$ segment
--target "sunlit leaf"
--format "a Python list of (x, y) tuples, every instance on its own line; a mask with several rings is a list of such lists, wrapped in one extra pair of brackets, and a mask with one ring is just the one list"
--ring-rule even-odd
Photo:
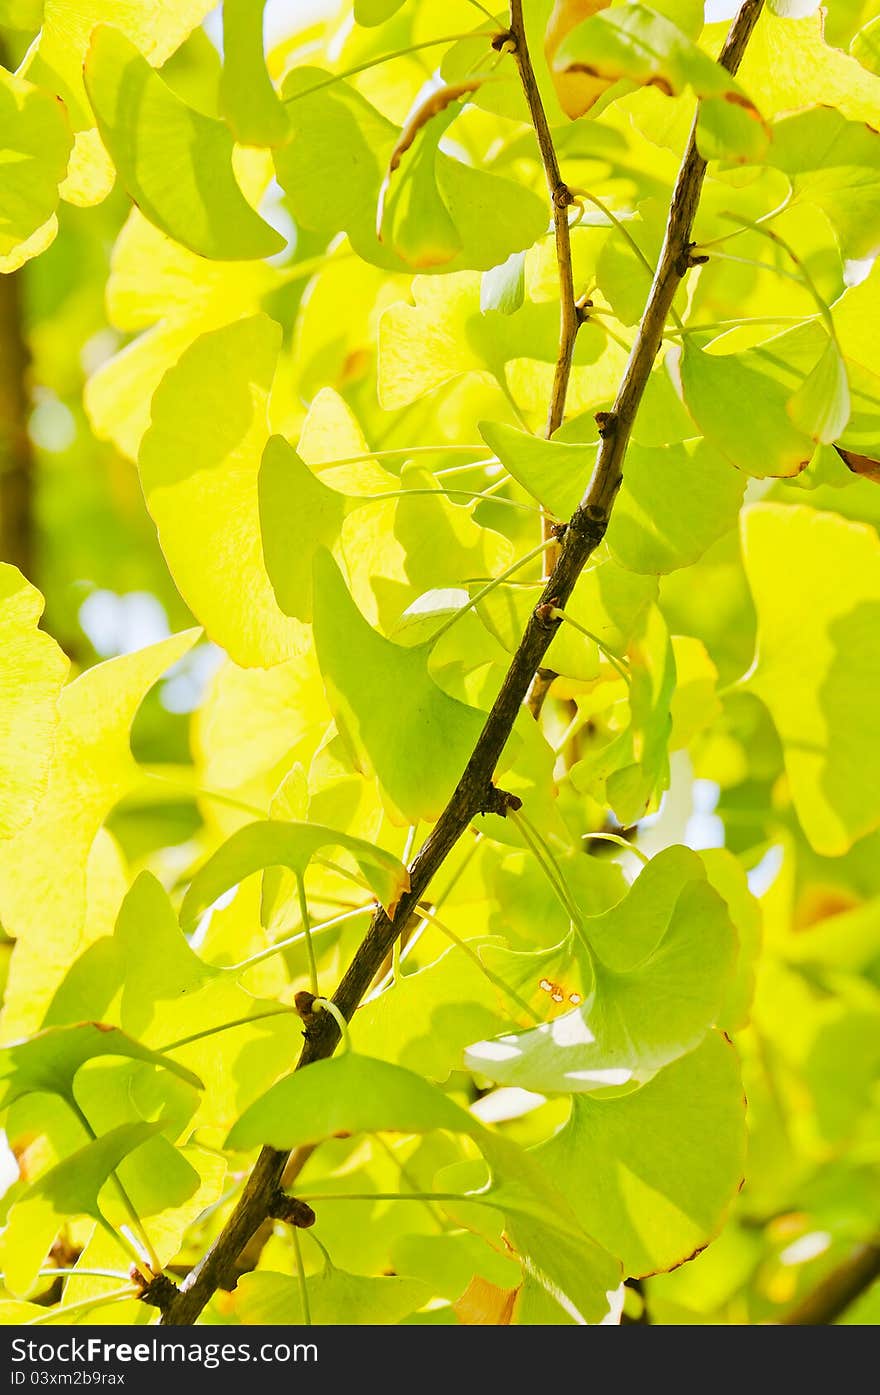
[(288, 134), (288, 124), (285, 110), (275, 91), (266, 69), (263, 52), (263, 31), (265, 3), (256, 3), (252, 0), (223, 0), (223, 38), (224, 64), (220, 87), (221, 109), (237, 140), (243, 144), (275, 146), (284, 142)]
[(873, 529), (809, 509), (766, 504), (752, 506), (744, 516), (745, 566), (758, 614), (758, 657), (746, 683), (768, 706), (782, 741), (793, 803), (808, 839), (825, 856), (843, 855), (855, 840), (880, 824), (877, 757), (880, 739), (874, 706), (863, 699), (876, 680), (880, 658), (875, 620), (880, 612), (880, 545)]
[(549, 1022), (523, 1033), (506, 1035), (467, 1048), (467, 1065), (499, 1082), (543, 1093), (600, 1093), (642, 1085), (670, 1063), (694, 1048), (716, 1021), (725, 984), (730, 975), (735, 955), (735, 938), (724, 904), (707, 882), (698, 856), (681, 847), (667, 849), (650, 862), (622, 902), (601, 916), (583, 919), (583, 933), (587, 960), (585, 1001)]
[(409, 821), (438, 817), (484, 724), (482, 714), (451, 697), (438, 687), (427, 669), (432, 641), (409, 649), (393, 643), (371, 629), (357, 609), (335, 564), (326, 552), (318, 554), (315, 565), (315, 641), (321, 670), (337, 723), (363, 768), (375, 772), (385, 797), (398, 816)]
[(148, 219), (176, 240), (200, 255), (223, 260), (261, 258), (284, 250), (284, 239), (262, 220), (245, 199), (232, 168), (233, 139), (226, 126), (185, 105), (150, 66), (134, 44), (111, 26), (99, 26), (93, 33), (85, 65), (85, 81), (101, 134), (128, 194)]
[(197, 873), (187, 893), (181, 912), (184, 924), (190, 924), (223, 893), (254, 872), (268, 867), (284, 866), (302, 877), (315, 854), (325, 846), (341, 847), (352, 855), (379, 899), (391, 913), (409, 884), (407, 872), (393, 855), (364, 841), (318, 825), (276, 822), (268, 820), (247, 825), (226, 842)]
[(0, 837), (12, 835), (28, 821), (45, 786), (53, 746), (59, 695), (67, 674), (68, 662), (54, 641), (37, 627), (43, 608), (43, 598), (14, 567), (0, 564), (0, 769), (2, 773), (2, 793), (0, 797)]
[(58, 186), (65, 174), (72, 143), (72, 136), (63, 106), (49, 95), (21, 77), (0, 67), (0, 157), (4, 172), (0, 196), (0, 273), (9, 273), (48, 246), (57, 233)]

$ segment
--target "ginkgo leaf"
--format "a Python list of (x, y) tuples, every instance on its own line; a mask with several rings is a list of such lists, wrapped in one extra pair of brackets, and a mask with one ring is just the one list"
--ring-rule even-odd
[(356, 1047), (382, 1059), (407, 1065), (432, 1079), (442, 1081), (459, 1066), (465, 1046), (481, 1034), (498, 1031), (518, 1009), (481, 969), (479, 961), (487, 953), (480, 941), (470, 941), (470, 954), (454, 945), (435, 962), (404, 976), (395, 984), (394, 991), (381, 994), (361, 1007), (352, 1024), (351, 1035)]
[[(718, 537), (734, 526), (745, 485), (719, 453), (698, 439), (667, 446), (649, 447), (633, 442), (628, 446), (623, 484), (606, 537), (609, 548), (621, 564), (637, 572), (661, 574), (695, 562)], [(514, 478), (558, 518), (567, 520), (581, 498), (595, 458), (596, 444), (579, 445), (535, 437), (505, 424), (483, 422), (480, 433)]]
[(847, 426), (851, 413), (851, 401), (846, 366), (837, 344), (831, 338), (813, 368), (787, 403), (787, 409), (792, 420), (798, 428), (808, 433), (813, 440), (822, 444), (829, 444), (839, 439)]
[(102, 24), (93, 33), (85, 64), (85, 82), (100, 132), (128, 194), (148, 218), (175, 240), (202, 256), (224, 260), (268, 257), (284, 249), (284, 239), (261, 219), (244, 197), (232, 168), (233, 139), (226, 126), (185, 105), (152, 69), (137, 47), (115, 28)]
[(24, 76), (64, 100), (77, 136), (68, 178), (62, 192), (69, 201), (89, 205), (100, 202), (109, 192), (113, 182), (113, 169), (94, 129), (94, 118), (83, 83), (83, 66), (92, 32), (99, 23), (116, 26), (156, 67), (162, 65), (201, 22), (212, 6), (212, 0), (178, 0), (171, 6), (164, 0), (139, 0), (135, 6), (128, 0), (43, 0), (42, 29), (23, 63)]
[(626, 1274), (643, 1275), (675, 1267), (704, 1247), (717, 1233), (742, 1181), (745, 1149), (745, 1107), (736, 1052), (715, 1032), (699, 1048), (669, 1066), (642, 1089), (619, 1098), (573, 1097), (571, 1119), (550, 1141), (537, 1149), (535, 1156), (556, 1187), (566, 1197), (584, 1227), (622, 1260)]
[(295, 645), (295, 623), (280, 611), (266, 568), (260, 532), (258, 485), (261, 457), (268, 436), (267, 405), (280, 339), (280, 327), (266, 316), (253, 316), (199, 337), (165, 376), (153, 397), (151, 426), (142, 440), (138, 461), (142, 485), (170, 570), (185, 600), (215, 642), (220, 643), (238, 664), (268, 666), (290, 657)]
[(872, 127), (861, 121), (847, 119), (838, 111), (825, 105), (794, 114), (774, 123), (769, 162), (789, 176), (795, 201), (818, 207), (828, 218), (838, 237), (844, 258), (874, 257), (880, 249), (880, 136)]
[(224, 63), (220, 86), (220, 107), (237, 141), (247, 145), (281, 145), (288, 137), (288, 124), (286, 112), (273, 86), (266, 68), (263, 49), (263, 33), (265, 0), (223, 0), (223, 43)]
[[(790, 387), (769, 375), (756, 351), (720, 355), (707, 352), (692, 343), (693, 336), (687, 336), (677, 364), (683, 400), (696, 425), (716, 448), (747, 474), (760, 478), (771, 476), (792, 477), (805, 469), (813, 453), (814, 445), (811, 435), (796, 424), (788, 410), (788, 402), (792, 394)], [(743, 412), (743, 402), (749, 402), (749, 411)]]
[(330, 548), (338, 541), (344, 517), (351, 507), (351, 501), (343, 494), (327, 486), (305, 463), (285, 439), (276, 435), (270, 438), (263, 453), (259, 475), (259, 502), (263, 557), (280, 609), (286, 614), (308, 622), (312, 616), (312, 577), (314, 557), (319, 548)]
[(483, 314), (493, 309), (504, 315), (510, 315), (520, 308), (524, 302), (525, 294), (525, 257), (523, 252), (514, 252), (502, 264), (483, 273), (480, 296), (480, 307)]
[(826, 41), (824, 36), (825, 14), (816, 7), (813, 13), (800, 19), (790, 19), (768, 12), (756, 27), (745, 53), (738, 77), (767, 117), (799, 111), (808, 106), (835, 108), (850, 121), (874, 122), (880, 101), (880, 79), (861, 66), (857, 60)]
[(464, 1231), (453, 1231), (438, 1235), (407, 1235), (399, 1237), (392, 1246), (392, 1262), (398, 1275), (418, 1278), (431, 1285), (432, 1290), (453, 1301), (461, 1296), (475, 1276), (502, 1288), (515, 1288), (522, 1280), (522, 1271), (514, 1258), (496, 1251), (481, 1236)]
[(240, 1118), (226, 1144), (233, 1149), (249, 1148), (266, 1139), (285, 1149), (307, 1141), (317, 1142), (336, 1133), (389, 1131), (420, 1134), (439, 1129), (472, 1137), (490, 1166), (493, 1182), (487, 1190), (483, 1166), (476, 1168), (474, 1201), (488, 1198), (505, 1212), (514, 1246), (526, 1254), (541, 1278), (558, 1297), (568, 1292), (578, 1306), (581, 1321), (599, 1321), (607, 1310), (607, 1293), (619, 1283), (617, 1263), (584, 1233), (580, 1233), (573, 1213), (531, 1158), (511, 1140), (486, 1128), (437, 1088), (414, 1073), (374, 1058), (349, 1052), (330, 1060), (323, 1060), (278, 1082)]
[[(701, 100), (700, 122), (708, 125), (713, 154), (753, 154), (756, 140), (764, 144), (760, 116), (751, 100), (725, 70), (695, 44), (668, 16), (635, 3), (599, 11), (576, 25), (561, 42), (552, 61), (555, 72), (568, 75), (580, 74), (598, 80), (594, 100), (602, 94), (598, 83), (611, 83), (623, 78), (640, 85), (655, 85), (672, 97), (690, 87)], [(718, 112), (719, 105), (730, 105), (732, 112)]]
[(746, 683), (768, 707), (782, 742), (792, 799), (806, 836), (816, 850), (829, 858), (842, 855), (859, 838), (880, 825), (880, 802), (878, 798), (880, 730), (875, 706), (864, 700), (880, 673), (877, 620), (880, 610), (880, 544), (874, 529), (808, 508), (762, 503), (746, 510), (743, 522), (744, 562), (758, 617), (757, 656)]
[(849, 52), (861, 65), (875, 75), (880, 75), (880, 15), (868, 21), (853, 38)]
[(58, 698), (67, 675), (68, 661), (53, 639), (38, 628), (44, 600), (15, 567), (0, 563), (0, 773), (0, 837), (8, 837), (27, 823), (43, 790), (48, 774), (57, 719)]
[(274, 278), (274, 269), (261, 261), (217, 262), (199, 256), (176, 243), (147, 220), (137, 209), (133, 207), (115, 243), (107, 289), (107, 312), (113, 326), (125, 332), (144, 331), (98, 367), (86, 383), (83, 402), (96, 435), (112, 440), (121, 452), (136, 461), (141, 440), (149, 426), (151, 400), (166, 371), (175, 365), (189, 346), (202, 334), (257, 311)]
[(735, 937), (724, 902), (708, 883), (699, 856), (682, 847), (672, 847), (650, 861), (622, 902), (602, 915), (583, 919), (583, 933), (592, 972), (585, 1002), (536, 1028), (471, 1045), (464, 1056), (469, 1067), (501, 1083), (544, 1093), (600, 1093), (642, 1086), (663, 1068), (698, 1045), (717, 1018), (725, 985), (731, 974), (735, 955)]
[(104, 1056), (126, 1057), (163, 1067), (197, 1088), (202, 1089), (202, 1082), (189, 1071), (170, 1058), (143, 1045), (118, 1029), (102, 1023), (85, 1022), (70, 1026), (49, 1028), (25, 1040), (0, 1049), (0, 1080), (6, 1086), (0, 1108), (6, 1108), (25, 1094), (34, 1092), (58, 1094), (68, 1100), (72, 1098), (75, 1075), (87, 1061)]
[(575, 762), (569, 773), (574, 789), (606, 800), (624, 826), (636, 822), (657, 803), (670, 782), (668, 749), (671, 726), (671, 704), (676, 678), (674, 652), (666, 626), (658, 609), (651, 606), (639, 631), (628, 644), (629, 682), (627, 686), (628, 724), (615, 731), (605, 743)]
[[(118, 1024), (142, 1042), (160, 1047), (191, 1037), (192, 1043), (175, 1049), (170, 1065), (183, 1064), (205, 1084), (189, 1127), (226, 1127), (255, 1095), (275, 1077), (278, 1055), (295, 1051), (299, 1024), (295, 1015), (285, 1015), (273, 1000), (255, 997), (240, 986), (240, 971), (204, 962), (188, 944), (166, 892), (149, 872), (140, 873), (123, 901), (113, 935), (94, 941), (73, 965), (53, 998), (46, 1024), (75, 1021), (88, 1015)], [(246, 1074), (237, 1068), (243, 1056), (249, 1064)]]
[[(383, 181), (401, 132), (347, 82), (326, 83), (327, 74), (316, 68), (298, 68), (289, 75), (283, 89), (291, 124), (291, 141), (275, 154), (278, 180), (287, 193), (297, 221), (307, 228), (330, 234), (345, 230), (358, 254), (368, 262), (391, 269), (417, 267), (450, 271), (471, 268), (485, 271), (505, 260), (511, 253), (529, 247), (546, 228), (547, 216), (542, 199), (502, 176), (467, 165), (434, 148), (430, 138), (423, 136), (409, 156), (416, 161), (405, 185), (418, 193), (420, 204), (427, 199), (425, 228), (414, 217), (409, 234), (404, 227), (403, 208), (397, 213), (397, 235), (388, 243), (377, 238), (377, 213)], [(442, 258), (437, 260), (437, 233), (442, 230)]]
[(0, 130), (2, 134), (2, 160), (4, 173), (0, 193), (0, 273), (10, 273), (30, 258), (45, 250), (57, 233), (58, 187), (65, 175), (73, 138), (63, 106), (49, 95), (20, 76), (0, 68)]
[(355, 0), (354, 7), (354, 15), (358, 25), (369, 26), (376, 26), (391, 18), (404, 4), (406, 0)]
[(292, 1073), (276, 1083), (242, 1115), (231, 1131), (226, 1145), (237, 1152), (265, 1144), (284, 1149), (317, 1142), (340, 1133), (391, 1131), (419, 1134), (439, 1128), (467, 1134), (480, 1132), (481, 1126), (447, 1095), (411, 1071), (358, 1053), (346, 1052), (334, 1059), (316, 1061), (312, 1067)]
[(365, 841), (320, 825), (267, 820), (247, 825), (232, 836), (197, 873), (190, 886), (181, 909), (183, 924), (191, 924), (221, 895), (253, 872), (270, 867), (285, 866), (299, 876), (304, 876), (309, 863), (319, 849), (328, 846), (341, 847), (352, 855), (377, 896), (390, 915), (409, 884), (408, 872), (394, 855)]
[[(328, 1264), (316, 1275), (310, 1275), (306, 1281), (309, 1319), (313, 1325), (395, 1325), (430, 1298), (432, 1289), (417, 1279), (393, 1275), (375, 1277), (349, 1273)], [(236, 1289), (235, 1310), (243, 1325), (263, 1324), (300, 1325), (305, 1321), (300, 1283), (289, 1275), (264, 1271), (243, 1277)]]
[(319, 663), (336, 721), (359, 761), (377, 776), (381, 789), (396, 817), (408, 822), (436, 818), (443, 809), (483, 725), (483, 714), (446, 694), (429, 674), (428, 663), (433, 641), (409, 649), (395, 644), (373, 631), (355, 606), (336, 564), (326, 552), (318, 552), (315, 562), (314, 634)]
[(610, 0), (556, 0), (546, 26), (544, 40), (544, 52), (559, 101), (566, 115), (573, 120), (588, 111), (611, 84), (611, 80), (597, 75), (578, 71), (555, 71), (555, 59), (560, 45), (573, 28), (595, 13), (608, 7)]
[(387, 243), (408, 264), (423, 270), (453, 261), (462, 248), (461, 238), (437, 184), (437, 167), (440, 140), (459, 113), (458, 95), (472, 92), (479, 80), (471, 79), (453, 86), (441, 87), (420, 100), (408, 117), (391, 153), (378, 194), (376, 233), (380, 242)]
[(58, 706), (59, 719), (46, 790), (29, 823), (13, 837), (0, 843), (0, 914), (6, 931), (17, 939), (4, 1003), (3, 1024), (6, 1035), (20, 1035), (38, 1026), (53, 993), (79, 949), (86, 926), (89, 859), (105, 819), (139, 777), (129, 742), (131, 724), (146, 694), (166, 670), (191, 648), (200, 632), (192, 630), (88, 669), (62, 691)]
[(3, 1240), (4, 1280), (13, 1292), (24, 1293), (30, 1288), (62, 1222), (68, 1217), (86, 1215), (106, 1225), (99, 1203), (99, 1193), (124, 1158), (159, 1132), (165, 1126), (160, 1121), (125, 1124), (90, 1142), (38, 1178), (14, 1205)]

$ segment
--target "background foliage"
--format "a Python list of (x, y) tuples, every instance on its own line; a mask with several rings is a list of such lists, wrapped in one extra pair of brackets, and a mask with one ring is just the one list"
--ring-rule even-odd
[[(528, 47), (567, 187), (578, 327), (563, 427), (544, 439), (558, 349), (560, 284), (544, 174), (503, 12), (466, 0), (268, 5), (245, 0), (0, 0), (0, 914), (4, 987), (0, 1057), (7, 1150), (0, 1312), (9, 1323), (156, 1321), (139, 1294), (154, 1269), (180, 1279), (217, 1238), (262, 1144), (295, 1151), (288, 1182), (318, 1217), (310, 1230), (266, 1220), (204, 1311), (203, 1322), (752, 1323), (793, 1319), (827, 1276), (862, 1266), (842, 1322), (876, 1320), (880, 1025), (880, 379), (877, 366), (880, 313), (880, 6), (873, 0), (776, 0), (764, 7), (736, 79), (715, 64), (734, 4), (524, 0)], [(682, 283), (637, 417), (608, 533), (592, 555), (503, 754), (496, 779), (523, 809), (474, 819), (354, 1017), (344, 1051), (293, 1074), (303, 1028), (294, 996), (333, 991), (380, 904), (394, 913), (412, 856), (451, 796), (542, 587), (542, 514), (564, 523), (582, 497), (650, 287), (697, 98), (697, 145), (710, 164), (693, 234), (697, 263)]]

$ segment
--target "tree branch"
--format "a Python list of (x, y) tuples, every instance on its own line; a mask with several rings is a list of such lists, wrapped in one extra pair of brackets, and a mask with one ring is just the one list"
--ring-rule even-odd
[[(573, 201), (571, 192), (562, 178), (556, 151), (530, 55), (523, 15), (522, 0), (510, 0), (510, 31), (505, 42), (512, 44), (515, 60), (536, 136), (547, 185), (553, 217), (560, 300), (560, 338), (544, 435), (549, 439), (563, 422), (575, 345), (581, 322), (574, 289), (568, 209)], [(528, 700), (533, 716), (538, 717), (553, 676), (537, 675)], [(549, 576), (558, 559), (558, 548), (550, 546), (544, 554), (542, 575)], [(545, 513), (542, 518), (542, 538), (547, 543), (553, 538), (553, 522)]]
[(861, 1245), (843, 1262), (833, 1270), (781, 1320), (782, 1325), (828, 1325), (834, 1323), (858, 1297), (880, 1278), (880, 1244)]
[[(564, 608), (586, 563), (603, 538), (622, 477), (622, 464), (633, 425), (660, 343), (673, 297), (690, 265), (691, 232), (707, 165), (696, 148), (694, 125), (674, 190), (661, 255), (642, 320), (611, 412), (602, 416), (600, 443), (592, 476), (563, 536), (559, 558), (531, 616), (468, 763), (446, 807), (411, 866), (411, 888), (401, 900), (393, 920), (379, 908), (332, 999), (349, 1021), (391, 948), (417, 910), (419, 900), (472, 820), (492, 804), (492, 777), (540, 664), (561, 622), (550, 615), (553, 608)], [(276, 1202), (288, 1154), (266, 1147), (261, 1152), (233, 1212), (209, 1250), (162, 1312), (163, 1325), (193, 1323), (215, 1291), (226, 1283), (239, 1254)], [(339, 1040), (339, 1029), (331, 1014), (323, 1012), (307, 1024), (297, 1069), (332, 1055)], [(764, 0), (745, 0), (732, 24), (719, 63), (735, 74)], [(514, 0), (512, 10), (521, 20), (520, 5)]]
[(21, 270), (0, 276), (0, 559), (16, 565), (30, 580), (34, 579), (32, 498), (33, 492), (34, 457), (27, 427), (30, 401), (27, 379), (29, 355), (24, 337), (22, 296), (23, 278)]

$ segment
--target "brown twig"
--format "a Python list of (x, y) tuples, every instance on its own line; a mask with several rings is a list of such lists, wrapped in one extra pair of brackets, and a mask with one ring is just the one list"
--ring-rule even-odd
[(781, 1320), (781, 1325), (829, 1325), (835, 1322), (858, 1297), (880, 1278), (880, 1243), (859, 1246), (848, 1258), (834, 1269)]
[(33, 491), (34, 457), (27, 427), (30, 404), (28, 381), (29, 355), (23, 332), (22, 271), (0, 276), (0, 559), (15, 565), (32, 581), (34, 572), (33, 543)]
[[(378, 909), (332, 1000), (349, 1021), (389, 951), (417, 910), (420, 899), (471, 821), (491, 805), (490, 788), (493, 775), (533, 679), (561, 621), (549, 617), (549, 608), (564, 608), (585, 565), (605, 533), (622, 476), (622, 465), (631, 430), (660, 344), (673, 297), (689, 266), (693, 222), (706, 170), (692, 131), (672, 198), (662, 251), (642, 320), (619, 389), (600, 442), (591, 479), (563, 537), (558, 561), (532, 614), (468, 763), (445, 809), (410, 867), (411, 889), (402, 898), (393, 919)], [(192, 1324), (234, 1266), (236, 1258), (266, 1217), (281, 1185), (288, 1154), (267, 1147), (262, 1150), (234, 1210), (210, 1248), (163, 1311), (163, 1324)], [(331, 1055), (339, 1042), (339, 1029), (333, 1017), (324, 1011), (307, 1022), (298, 1069)], [(764, 0), (745, 0), (732, 25), (719, 62), (731, 73), (736, 72)]]
[[(511, 0), (509, 42), (512, 46), (515, 60), (536, 136), (552, 209), (558, 274), (560, 310), (560, 336), (553, 383), (544, 433), (549, 440), (563, 422), (576, 340), (582, 319), (578, 309), (574, 285), (568, 210), (574, 199), (562, 177), (557, 155), (528, 47), (521, 0)], [(529, 696), (529, 707), (536, 718), (539, 714), (551, 682), (537, 678)], [(550, 576), (558, 558), (558, 548), (548, 548), (543, 558), (544, 576)], [(549, 542), (554, 535), (552, 519), (545, 514), (542, 520), (542, 538)]]

